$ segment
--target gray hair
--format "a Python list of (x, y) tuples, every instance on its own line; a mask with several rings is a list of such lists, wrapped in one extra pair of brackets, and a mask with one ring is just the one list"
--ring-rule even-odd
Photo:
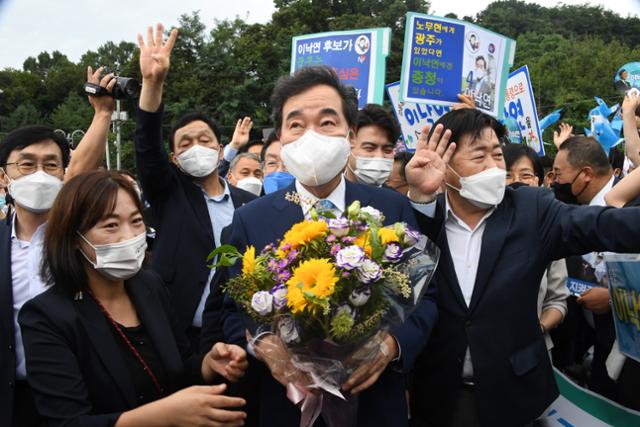
[(232, 161), (230, 162), (229, 173), (233, 172), (237, 164), (241, 159), (246, 158), (256, 161), (258, 164), (262, 165), (262, 164), (258, 156), (252, 153), (241, 153), (234, 157)]

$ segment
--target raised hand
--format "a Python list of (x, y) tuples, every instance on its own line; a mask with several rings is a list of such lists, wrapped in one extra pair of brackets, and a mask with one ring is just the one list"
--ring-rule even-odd
[(148, 27), (147, 32), (147, 39), (146, 44), (142, 35), (138, 33), (138, 43), (140, 50), (140, 68), (143, 79), (143, 85), (145, 81), (160, 83), (164, 82), (170, 66), (170, 56), (177, 37), (178, 29), (173, 29), (170, 34), (168, 39), (164, 43), (164, 29), (163, 25), (159, 23), (156, 27), (155, 36), (152, 27)]
[(460, 102), (456, 103), (452, 106), (452, 110), (455, 110), (467, 108), (472, 108), (472, 109), (476, 108), (475, 98), (473, 96), (464, 94), (458, 94), (457, 97)]
[(414, 155), (405, 168), (405, 174), (407, 182), (409, 186), (409, 195), (411, 199), (416, 202), (428, 202), (433, 200), (438, 190), (444, 182), (447, 166), (455, 150), (456, 146), (455, 142), (448, 143), (451, 137), (451, 130), (445, 130), (443, 125), (438, 124), (430, 138), (428, 138), (430, 127), (429, 125), (425, 126), (420, 136)]
[(202, 365), (202, 370), (205, 381), (211, 382), (216, 373), (222, 376), (228, 380), (234, 382), (238, 381), (244, 374), (248, 366), (246, 353), (240, 346), (218, 342), (212, 348), (207, 354), (203, 360)]
[(635, 116), (635, 112), (640, 104), (640, 95), (635, 91), (629, 91), (625, 97), (622, 104), (622, 114), (630, 117)]
[(238, 150), (249, 142), (250, 132), (253, 126), (252, 118), (248, 117), (244, 117), (243, 119), (239, 119), (237, 122), (234, 133), (232, 139), (230, 143), (232, 147)]
[(559, 127), (560, 132), (556, 131), (553, 132), (553, 142), (557, 149), (559, 149), (563, 142), (567, 140), (570, 137), (574, 136), (572, 132), (574, 127), (566, 123), (561, 123)]
[[(116, 80), (113, 73), (109, 73), (100, 79), (104, 67), (100, 67), (94, 72), (91, 66), (87, 66), (87, 82), (101, 86), (111, 93), (116, 82)], [(102, 114), (100, 113), (108, 114), (109, 118), (115, 107), (114, 99), (110, 96), (88, 96), (88, 99), (96, 114)]]

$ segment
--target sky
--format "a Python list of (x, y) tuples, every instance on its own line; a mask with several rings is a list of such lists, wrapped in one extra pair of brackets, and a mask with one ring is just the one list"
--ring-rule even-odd
[[(152, 2), (135, 0), (0, 0), (0, 69), (7, 67), (21, 69), (25, 58), (35, 56), (41, 52), (59, 50), (76, 63), (87, 50), (95, 50), (107, 41), (119, 42), (123, 40), (135, 42), (137, 33), (145, 31), (146, 26), (161, 22), (166, 26), (177, 25), (179, 15), (199, 10), (203, 22), (211, 29), (215, 19), (232, 19), (237, 16), (251, 23), (264, 23), (269, 21), (274, 8), (273, 1), (267, 0), (156, 0)], [(431, 0), (432, 14), (441, 15), (451, 12), (456, 13), (460, 18), (467, 15), (474, 16), (492, 2), (488, 0)], [(594, 0), (590, 4), (601, 4), (624, 16), (640, 14), (640, 0), (610, 0), (606, 2)], [(559, 2), (548, 0), (538, 0), (534, 2), (547, 6), (554, 6)], [(589, 0), (565, 0), (564, 4), (583, 4)]]

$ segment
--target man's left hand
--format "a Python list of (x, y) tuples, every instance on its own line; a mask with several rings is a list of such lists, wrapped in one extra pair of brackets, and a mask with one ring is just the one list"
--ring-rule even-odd
[[(100, 67), (94, 72), (90, 65), (87, 69), (87, 82), (98, 85), (105, 89), (110, 93), (111, 93), (116, 83), (116, 80), (113, 73), (110, 73), (101, 78), (100, 77), (104, 67)], [(89, 101), (97, 115), (103, 113), (110, 117), (115, 107), (115, 103), (113, 97), (109, 96), (88, 96)]]
[(371, 387), (377, 380), (390, 362), (397, 358), (399, 354), (399, 349), (395, 338), (388, 334), (382, 344), (379, 353), (374, 359), (359, 366), (347, 381), (343, 384), (342, 389), (345, 392), (350, 392), (353, 396)]

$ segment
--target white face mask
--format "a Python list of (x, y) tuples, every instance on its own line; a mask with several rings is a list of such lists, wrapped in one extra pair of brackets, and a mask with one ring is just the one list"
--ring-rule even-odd
[(262, 181), (255, 177), (247, 177), (237, 181), (236, 187), (249, 192), (257, 196), (260, 196), (262, 189)]
[(337, 176), (344, 168), (347, 162), (350, 151), (350, 145), (346, 136), (328, 136), (320, 134), (312, 130), (308, 130), (304, 135), (295, 141), (282, 146), (281, 153), (281, 158), (288, 171), (302, 184), (313, 187), (322, 185), (327, 183)]
[(219, 151), (214, 149), (203, 146), (199, 144), (195, 144), (195, 145), (179, 155), (177, 158), (178, 163), (183, 171), (189, 175), (199, 178), (208, 176), (218, 168), (219, 158)]
[(363, 184), (380, 186), (387, 181), (392, 171), (394, 160), (380, 157), (375, 157), (371, 158), (365, 157), (354, 157), (355, 161), (355, 169), (350, 169), (356, 177), (358, 182)]
[(476, 68), (475, 71), (475, 77), (478, 81), (479, 80), (485, 77), (486, 74), (485, 69), (481, 68)]
[(11, 181), (8, 187), (9, 193), (18, 205), (27, 210), (34, 213), (43, 213), (48, 211), (52, 206), (55, 199), (63, 184), (63, 181), (40, 170), (34, 173)]
[(506, 171), (497, 167), (491, 168), (470, 176), (462, 177), (454, 170), (449, 165), (449, 167), (460, 179), (460, 190), (447, 183), (447, 186), (459, 192), (460, 196), (466, 199), (471, 203), (480, 208), (485, 209), (489, 209), (495, 207), (503, 200), (506, 184)]
[(112, 280), (125, 280), (130, 278), (136, 274), (140, 269), (144, 260), (147, 245), (145, 232), (129, 240), (112, 244), (94, 245), (85, 238), (82, 234), (78, 232), (79, 236), (94, 249), (96, 258), (94, 263), (81, 249), (80, 251), (99, 273)]

